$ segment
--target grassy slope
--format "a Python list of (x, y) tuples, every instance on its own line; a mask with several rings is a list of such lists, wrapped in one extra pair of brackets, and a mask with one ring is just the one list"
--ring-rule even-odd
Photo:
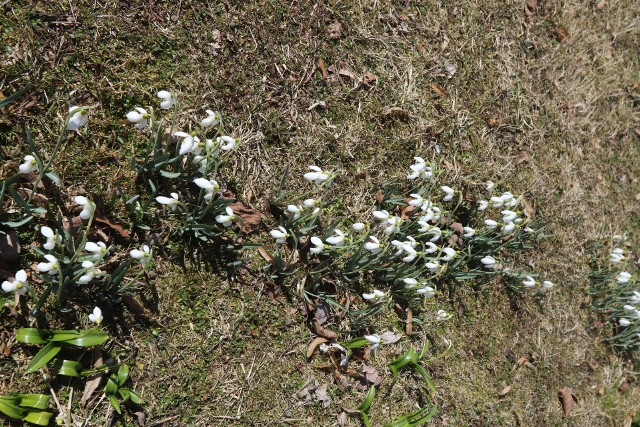
[[(34, 103), (2, 117), (7, 146), (16, 160), (22, 151), (19, 123), (32, 123), (43, 145), (51, 138), (51, 118), (72, 103), (95, 105), (90, 136), (76, 136), (56, 166), (73, 194), (79, 187), (98, 197), (126, 175), (126, 158), (139, 147), (133, 131), (119, 121), (133, 105), (155, 103), (153, 92), (167, 87), (180, 91), (184, 111), (201, 115), (203, 105), (223, 112), (244, 143), (234, 167), (238, 195), (251, 191), (257, 207), (272, 194), (278, 178), (287, 164), (299, 173), (311, 162), (336, 169), (349, 211), (357, 214), (372, 205), (368, 185), (405, 169), (412, 155), (448, 160), (472, 188), (480, 189), (485, 179), (493, 179), (502, 188), (527, 194), (552, 236), (531, 256), (537, 270), (557, 280), (560, 289), (540, 305), (531, 299), (513, 310), (499, 289), (478, 298), (470, 294), (455, 303), (456, 318), (440, 330), (426, 331), (435, 340), (435, 359), (429, 364), (441, 394), (436, 425), (620, 425), (638, 400), (638, 390), (618, 393), (628, 368), (599, 343), (592, 317), (583, 309), (588, 242), (622, 231), (637, 230), (638, 162), (640, 158), (638, 103), (638, 3), (609, 1), (599, 10), (594, 3), (546, 1), (528, 18), (521, 2), (361, 2), (222, 3), (205, 6), (189, 1), (175, 5), (150, 2), (131, 4), (79, 2), (31, 6), (30, 1), (5, 4), (0, 89), (7, 94), (27, 80), (35, 82)], [(276, 295), (276, 302), (264, 295), (262, 280), (227, 280), (169, 264), (159, 266), (166, 274), (154, 284), (159, 292), (158, 318), (164, 327), (155, 339), (143, 325), (133, 324), (124, 345), (137, 349), (142, 369), (134, 371), (137, 389), (143, 390), (150, 421), (170, 417), (169, 425), (229, 425), (232, 421), (215, 417), (244, 415), (237, 425), (278, 425), (289, 419), (291, 424), (332, 425), (338, 406), (356, 407), (360, 394), (330, 389), (335, 401), (329, 409), (299, 406), (295, 393), (310, 379), (331, 383), (331, 378), (303, 361), (310, 335), (293, 310), (296, 304)], [(371, 412), (379, 421), (407, 408), (412, 388), (407, 380)], [(330, 67), (360, 76), (369, 71), (377, 76), (376, 84), (355, 89), (350, 77), (333, 76), (325, 82), (317, 64), (320, 58)], [(580, 401), (569, 420), (562, 420), (556, 393), (564, 384), (573, 387)], [(376, 361), (382, 373), (384, 362), (407, 346), (384, 348)], [(27, 390), (30, 386), (13, 374), (5, 388)], [(533, 369), (515, 366), (520, 356), (532, 361)], [(338, 21), (342, 27), (333, 39), (328, 27)], [(449, 79), (444, 66), (454, 64), (457, 72)], [(507, 384), (513, 387), (504, 398), (496, 394)], [(394, 106), (402, 109), (401, 118), (387, 113)], [(400, 327), (391, 315), (383, 324)], [(327, 108), (308, 109), (321, 100)], [(452, 341), (448, 352), (442, 336)], [(438, 94), (432, 82), (446, 91)], [(13, 365), (1, 368), (6, 376)]]

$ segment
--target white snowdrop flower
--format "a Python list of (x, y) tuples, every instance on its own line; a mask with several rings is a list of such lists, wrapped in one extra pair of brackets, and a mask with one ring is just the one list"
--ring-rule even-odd
[(503, 222), (507, 223), (509, 222), (513, 222), (518, 216), (519, 215), (515, 212), (510, 210), (505, 210), (501, 211), (501, 213), (503, 216)]
[(430, 242), (434, 242), (438, 241), (441, 237), (442, 233), (442, 230), (438, 227), (431, 227), (428, 232), (428, 233), (433, 235), (433, 236), (430, 240)]
[(304, 174), (304, 178), (317, 184), (319, 184), (329, 179), (331, 175), (329, 172), (325, 172), (320, 168), (313, 165), (308, 167), (314, 172), (309, 172)]
[(233, 138), (229, 136), (222, 136), (217, 138), (218, 143), (220, 144), (220, 148), (224, 151), (230, 151), (237, 147), (237, 141)]
[(14, 281), (4, 281), (1, 286), (3, 291), (8, 293), (13, 292), (19, 295), (22, 295), (27, 292), (27, 282), (28, 278), (25, 270), (20, 270), (14, 274)]
[(82, 206), (83, 208), (79, 215), (81, 219), (89, 219), (93, 212), (94, 205), (86, 197), (82, 196), (77, 196), (73, 199), (75, 203)]
[(193, 162), (198, 168), (198, 172), (201, 173), (205, 173), (207, 165), (207, 159), (205, 156), (197, 155), (193, 157)]
[(542, 283), (543, 288), (550, 289), (554, 287), (556, 285), (553, 282), (546, 280)]
[(182, 131), (174, 132), (174, 136), (178, 137), (183, 138), (180, 145), (179, 154), (184, 155), (188, 154), (194, 151), (200, 140), (197, 136), (194, 136)]
[(629, 304), (623, 306), (623, 308), (627, 311), (634, 312), (636, 311), (636, 307), (631, 305), (627, 305)]
[(104, 319), (101, 309), (97, 307), (95, 307), (92, 313), (88, 315), (88, 317), (89, 321), (97, 324), (98, 326)]
[(392, 217), (388, 211), (384, 210), (380, 211), (373, 211), (372, 214), (373, 215), (375, 219), (382, 221), (386, 221), (390, 218)]
[(475, 229), (472, 228), (467, 226), (468, 227), (463, 227), (464, 232), (463, 236), (469, 238), (475, 235)]
[(27, 174), (33, 172), (37, 172), (39, 169), (37, 162), (37, 161), (34, 156), (30, 155), (28, 155), (24, 157), (24, 163), (20, 164), (18, 168), (20, 173), (25, 174)]
[(154, 199), (159, 203), (168, 206), (170, 209), (175, 211), (177, 209), (179, 201), (179, 196), (177, 193), (173, 192), (174, 193), (170, 193), (171, 197), (159, 196)]
[(440, 220), (441, 216), (441, 209), (438, 207), (434, 206), (430, 208), (432, 210), (433, 214), (433, 220), (436, 221)]
[(228, 227), (232, 225), (232, 223), (236, 220), (236, 216), (231, 207), (227, 206), (225, 210), (226, 211), (226, 215), (220, 214), (215, 217), (216, 221), (224, 226), (224, 227)]
[(410, 204), (409, 205), (419, 208), (424, 204), (424, 200), (423, 197), (418, 194), (410, 194), (410, 195), (413, 199), (408, 202)]
[(496, 261), (494, 257), (490, 256), (487, 256), (483, 258), (482, 257), (481, 262), (482, 264), (488, 267), (493, 265), (496, 264)]
[(508, 192), (504, 192), (500, 197), (504, 203), (510, 202), (510, 201), (514, 199), (514, 195), (512, 193)]
[(429, 231), (432, 227), (432, 226), (425, 221), (421, 220), (419, 220), (418, 223), (421, 227), (418, 230), (418, 232), (423, 233), (425, 233)]
[(526, 276), (526, 279), (522, 282), (524, 286), (528, 288), (533, 287), (536, 285), (536, 281), (530, 276)]
[(220, 190), (220, 187), (216, 180), (208, 180), (204, 178), (197, 178), (193, 181), (197, 186), (205, 190), (205, 194), (204, 199), (207, 200), (211, 200), (216, 191)]
[(95, 276), (101, 273), (101, 269), (95, 268), (94, 262), (88, 261), (83, 261), (81, 265), (85, 269), (87, 269), (85, 273), (78, 279), (78, 284), (86, 284), (90, 282)]
[(445, 193), (445, 195), (442, 200), (446, 202), (447, 202), (453, 199), (455, 191), (455, 190), (450, 187), (446, 186), (441, 186), (441, 190)]
[(384, 234), (390, 235), (396, 233), (400, 230), (400, 225), (401, 227), (402, 219), (397, 216), (393, 216), (388, 219), (387, 220), (387, 225), (384, 230)]
[(211, 110), (206, 110), (207, 116), (207, 117), (203, 119), (200, 123), (202, 127), (209, 127), (213, 125), (217, 125), (219, 122), (219, 118), (217, 114)]
[(312, 245), (314, 245), (310, 250), (311, 253), (318, 254), (322, 252), (325, 247), (325, 245), (319, 237), (314, 236), (310, 238)]
[(451, 316), (450, 314), (443, 310), (438, 310), (436, 314), (436, 319), (437, 321), (446, 320), (450, 318)]
[(425, 265), (429, 271), (433, 273), (437, 271), (439, 267), (439, 263), (436, 261), (433, 261), (425, 263)]
[(619, 322), (620, 326), (625, 327), (629, 326), (631, 323), (628, 319), (622, 318), (618, 320), (620, 321)]
[(478, 203), (478, 207), (476, 208), (480, 211), (482, 211), (486, 210), (489, 204), (486, 200), (480, 200)]
[(637, 305), (640, 304), (640, 292), (636, 291), (633, 291), (633, 294), (629, 303), (633, 305)]
[(276, 229), (272, 230), (271, 229), (270, 234), (275, 240), (278, 244), (286, 243), (286, 239), (290, 236), (289, 235), (284, 227), (281, 226)]
[(307, 208), (313, 208), (317, 205), (318, 201), (314, 199), (310, 198), (303, 200), (303, 205)]
[(504, 202), (500, 197), (494, 196), (490, 198), (490, 202), (492, 207), (497, 208), (501, 207), (504, 203)]
[(379, 253), (382, 249), (378, 238), (374, 236), (369, 236), (369, 240), (368, 242), (364, 244), (364, 248), (369, 251), (373, 254), (375, 254)]
[(126, 117), (128, 121), (135, 124), (134, 128), (142, 129), (148, 125), (148, 119), (150, 116), (144, 108), (139, 107), (135, 107), (134, 111), (127, 112)]
[(422, 222), (428, 222), (434, 219), (435, 215), (434, 211), (430, 208), (429, 208), (424, 211), (424, 215), (420, 216), (418, 220), (419, 224), (422, 220)]
[(417, 281), (416, 279), (412, 278), (406, 278), (401, 280), (410, 288), (416, 286), (418, 282)]
[(491, 180), (488, 180), (486, 183), (486, 190), (490, 192), (491, 191), (492, 191), (495, 185)]
[(424, 243), (425, 248), (424, 251), (425, 254), (430, 254), (434, 253), (438, 251), (438, 247), (432, 242), (428, 242)]
[(508, 222), (502, 227), (501, 231), (504, 233), (509, 233), (513, 231), (515, 227), (515, 224), (512, 222)]
[(622, 242), (624, 240), (624, 236), (622, 235), (613, 235), (612, 238), (612, 240), (618, 243)]
[(293, 214), (293, 218), (294, 220), (300, 218), (302, 213), (302, 211), (301, 207), (294, 205), (288, 205), (287, 207), (287, 211)]
[(88, 122), (88, 114), (85, 107), (71, 106), (69, 109), (70, 116), (66, 128), (67, 130), (76, 131), (82, 126), (86, 125)]
[(57, 243), (61, 241), (61, 237), (54, 233), (54, 232), (51, 228), (47, 226), (42, 226), (40, 231), (43, 236), (47, 238), (46, 244), (43, 244), (43, 249), (50, 250), (54, 249)]
[(628, 282), (632, 276), (631, 274), (625, 271), (622, 271), (624, 272), (621, 272), (617, 275), (616, 280), (619, 282), (617, 283), (623, 284)]
[(342, 231), (338, 229), (333, 229), (334, 235), (327, 238), (326, 242), (334, 246), (340, 247), (344, 245), (345, 236), (346, 236)]
[(409, 167), (411, 171), (409, 175), (407, 175), (407, 179), (412, 180), (421, 177), (429, 179), (433, 176), (433, 171), (431, 166), (428, 166), (424, 159), (420, 157), (414, 157), (415, 163)]
[(417, 294), (418, 294), (426, 298), (429, 298), (434, 297), (436, 292), (435, 289), (429, 286), (425, 285), (423, 285), (415, 290)]
[(496, 221), (489, 219), (488, 219), (484, 221), (484, 222), (487, 227), (487, 228), (492, 229), (496, 228), (498, 224)]
[(169, 109), (173, 106), (174, 106), (176, 102), (176, 98), (168, 91), (164, 90), (162, 90), (157, 93), (157, 97), (163, 100), (162, 101), (159, 106), (163, 109)]
[(385, 297), (385, 293), (379, 290), (375, 290), (371, 293), (365, 293), (362, 295), (363, 299), (368, 300), (372, 300), (381, 299)]
[(379, 346), (383, 343), (383, 341), (379, 335), (375, 334), (371, 335), (365, 335), (364, 337), (371, 345), (371, 351), (376, 351)]
[(528, 233), (535, 233), (535, 230), (530, 227), (526, 226), (528, 227), (525, 227), (524, 231)]
[(147, 245), (143, 245), (140, 250), (136, 249), (130, 251), (130, 254), (132, 258), (138, 260), (139, 263), (144, 266), (146, 264), (150, 261), (151, 257), (151, 251), (149, 246)]
[(450, 247), (446, 247), (442, 249), (442, 250), (445, 255), (439, 259), (446, 262), (450, 261), (457, 256), (458, 252), (454, 249)]
[(88, 240), (85, 245), (84, 250), (92, 253), (95, 260), (101, 259), (107, 251), (106, 244), (103, 242), (99, 242), (95, 243)]
[(525, 221), (521, 218), (516, 218), (513, 222), (518, 225), (523, 223)]
[(611, 254), (610, 255), (609, 262), (614, 263), (620, 263), (625, 258), (624, 256), (613, 253)]
[(407, 263), (411, 262), (417, 257), (417, 253), (413, 247), (407, 246), (402, 247), (407, 255), (401, 259), (403, 262)]
[(357, 222), (353, 224), (352, 227), (355, 231), (361, 231), (365, 229), (365, 224), (360, 222)]
[(49, 262), (43, 262), (39, 263), (36, 267), (41, 273), (48, 272), (51, 274), (56, 274), (59, 267), (57, 258), (52, 255), (48, 254), (43, 257)]

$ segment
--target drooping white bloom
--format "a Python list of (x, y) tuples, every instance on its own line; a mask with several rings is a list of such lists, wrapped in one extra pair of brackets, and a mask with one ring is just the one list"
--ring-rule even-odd
[(286, 242), (286, 240), (289, 236), (286, 229), (284, 227), (280, 226), (276, 229), (270, 231), (270, 235), (275, 239), (276, 243), (281, 244)]
[(181, 142), (179, 153), (180, 155), (184, 155), (193, 152), (198, 145), (201, 140), (196, 136), (194, 136), (182, 131), (174, 132), (174, 136), (178, 137), (183, 138)]
[(205, 156), (197, 155), (193, 157), (193, 162), (198, 168), (198, 172), (203, 173), (205, 173), (207, 165), (207, 159)]
[(400, 226), (402, 222), (401, 218), (397, 216), (391, 216), (391, 217), (387, 219), (386, 223), (387, 225), (384, 230), (385, 235), (390, 235), (396, 233), (400, 230)]
[(620, 326), (625, 327), (629, 326), (631, 323), (628, 319), (624, 318), (620, 318), (619, 321)]
[(424, 243), (425, 248), (424, 251), (425, 254), (429, 254), (434, 253), (438, 251), (438, 246), (434, 244), (436, 243), (431, 242), (428, 242)]
[(44, 256), (45, 258), (48, 262), (42, 262), (37, 265), (37, 269), (41, 272), (48, 272), (51, 274), (56, 274), (59, 267), (58, 261), (57, 258), (52, 255), (48, 254)]
[(179, 201), (179, 196), (177, 193), (173, 192), (174, 193), (170, 193), (171, 197), (160, 196), (156, 197), (156, 201), (161, 204), (168, 206), (170, 209), (175, 211), (177, 209)]
[(150, 261), (151, 257), (151, 251), (149, 246), (147, 245), (143, 245), (140, 250), (136, 249), (130, 251), (130, 254), (132, 258), (138, 260), (139, 263), (144, 266), (146, 264)]
[(498, 224), (496, 221), (489, 219), (488, 219), (484, 221), (484, 222), (487, 227), (487, 228), (492, 229), (496, 228)]
[(504, 233), (509, 233), (513, 231), (515, 227), (515, 224), (512, 222), (508, 222), (502, 227), (501, 231)]
[(409, 175), (407, 175), (407, 179), (412, 180), (421, 177), (429, 179), (433, 176), (433, 171), (432, 167), (428, 165), (423, 158), (419, 157), (414, 157), (415, 163), (409, 167), (411, 171)]
[(84, 248), (85, 251), (93, 253), (93, 258), (96, 260), (100, 259), (107, 251), (106, 244), (103, 242), (99, 242), (95, 243), (90, 241), (87, 241)]
[(415, 248), (417, 244), (416, 240), (412, 236), (407, 236), (408, 241), (401, 242), (397, 240), (394, 240), (390, 243), (394, 246), (399, 249), (395, 254), (395, 256), (399, 256), (404, 252), (407, 254), (402, 259), (402, 261), (407, 263), (412, 261), (416, 258), (417, 254)]
[(176, 103), (176, 99), (170, 92), (165, 90), (162, 90), (157, 93), (157, 97), (163, 100), (160, 104), (161, 109), (170, 109)]
[(443, 310), (438, 310), (436, 314), (436, 319), (437, 321), (446, 320), (450, 318), (451, 316), (450, 314)]
[(88, 114), (85, 107), (71, 106), (69, 109), (70, 116), (68, 120), (66, 130), (76, 131), (82, 126), (86, 125), (88, 122)]
[(379, 253), (382, 249), (378, 238), (374, 236), (369, 236), (369, 241), (364, 244), (364, 248), (369, 251), (373, 254)]
[(304, 178), (317, 184), (319, 184), (330, 179), (331, 173), (323, 171), (320, 167), (313, 165), (308, 167), (314, 172), (308, 172), (304, 174)]
[(491, 180), (488, 180), (486, 183), (486, 190), (490, 192), (491, 191), (492, 191), (495, 185)]
[(25, 174), (33, 172), (37, 172), (39, 169), (37, 162), (37, 161), (34, 156), (30, 155), (28, 155), (24, 157), (24, 163), (20, 164), (18, 168), (20, 172), (20, 173)]
[(208, 180), (204, 178), (197, 178), (193, 181), (197, 186), (205, 190), (205, 194), (204, 199), (207, 200), (211, 200), (216, 191), (220, 190), (220, 187), (216, 180)]
[(428, 230), (428, 234), (434, 235), (433, 236), (430, 240), (430, 242), (434, 242), (438, 241), (441, 237), (442, 233), (442, 230), (438, 227), (432, 227)]
[(480, 200), (478, 203), (478, 208), (476, 208), (480, 211), (483, 211), (487, 209), (488, 205), (488, 202), (485, 200)]
[(441, 186), (441, 190), (445, 193), (445, 195), (442, 200), (446, 202), (447, 202), (453, 199), (455, 191), (455, 190), (450, 187), (446, 186)]
[(27, 292), (27, 282), (28, 278), (25, 270), (20, 270), (14, 274), (14, 281), (4, 281), (1, 286), (3, 291), (8, 293), (10, 292), (14, 292), (19, 295), (22, 295)]
[(413, 199), (409, 201), (409, 205), (419, 208), (424, 204), (424, 200), (423, 197), (418, 194), (410, 194), (410, 195)]
[(417, 294), (418, 294), (426, 298), (430, 298), (434, 296), (436, 292), (435, 289), (425, 284), (422, 284), (424, 285), (420, 287), (415, 290)]
[(97, 324), (98, 325), (104, 320), (101, 309), (97, 307), (95, 307), (92, 313), (88, 315), (88, 317), (89, 321)]
[(492, 207), (497, 208), (501, 207), (504, 203), (504, 202), (500, 197), (494, 196), (490, 198), (491, 205)]
[(619, 282), (617, 283), (623, 284), (628, 282), (632, 276), (631, 274), (625, 271), (622, 271), (624, 272), (621, 272), (617, 275), (616, 280)]
[(544, 280), (542, 286), (543, 284), (543, 288), (550, 289), (554, 287), (556, 285), (552, 282), (547, 280)]
[(93, 262), (87, 260), (82, 262), (82, 266), (86, 271), (78, 280), (78, 284), (84, 284), (88, 283), (97, 275), (102, 271), (95, 267)]
[(385, 293), (381, 291), (376, 289), (371, 293), (366, 293), (362, 294), (363, 299), (368, 300), (372, 300), (381, 299), (385, 297)]
[(317, 236), (313, 236), (310, 240), (313, 245), (314, 245), (310, 250), (311, 253), (317, 254), (321, 253), (325, 246), (321, 239)]
[(292, 204), (287, 206), (287, 211), (291, 212), (293, 215), (293, 219), (297, 219), (300, 218), (301, 214), (302, 214), (303, 210), (300, 206), (292, 205)]
[(494, 265), (496, 262), (495, 258), (491, 256), (487, 256), (483, 258), (482, 257), (481, 262), (482, 264), (488, 267)]
[(314, 208), (318, 203), (318, 201), (314, 199), (310, 198), (303, 200), (303, 204), (307, 209)]
[(373, 211), (372, 214), (373, 215), (375, 219), (382, 221), (386, 221), (393, 216), (388, 212), (389, 211), (383, 210), (381, 211)]
[(436, 261), (433, 261), (425, 263), (425, 265), (429, 271), (433, 273), (437, 271), (439, 267), (440, 267), (438, 262)]
[(134, 128), (142, 129), (148, 125), (148, 119), (149, 115), (145, 109), (140, 107), (135, 107), (134, 111), (128, 112), (126, 116), (127, 120), (135, 124)]
[(640, 292), (638, 291), (633, 291), (633, 295), (631, 296), (631, 300), (628, 302), (633, 305), (637, 305), (640, 304)]
[(201, 123), (200, 123), (202, 127), (209, 127), (213, 125), (217, 125), (219, 122), (219, 118), (217, 114), (211, 110), (206, 110), (207, 116), (206, 118), (202, 119)]
[(93, 207), (94, 207), (93, 203), (89, 201), (86, 197), (82, 196), (76, 196), (73, 201), (77, 204), (82, 205), (83, 209), (80, 213), (79, 215), (81, 219), (89, 219), (93, 212)]
[(357, 222), (353, 224), (352, 227), (355, 231), (361, 231), (365, 229), (365, 224), (360, 222)]
[(635, 306), (626, 304), (622, 307), (627, 311), (634, 312), (636, 311), (636, 307)]
[(444, 252), (445, 256), (441, 257), (440, 260), (447, 262), (452, 260), (453, 258), (457, 256), (458, 252), (454, 249), (450, 247), (446, 247), (441, 250)]
[(406, 278), (402, 281), (410, 288), (416, 286), (418, 282), (417, 281), (416, 279), (412, 278)]
[(536, 285), (536, 281), (530, 276), (526, 276), (526, 279), (522, 282), (524, 287), (531, 288), (529, 287), (533, 287)]
[(47, 250), (52, 250), (61, 239), (51, 228), (47, 226), (43, 226), (40, 230), (42, 235), (48, 239), (44, 245), (43, 243), (43, 248)]
[(225, 227), (227, 227), (231, 226), (234, 221), (236, 220), (236, 216), (231, 207), (227, 206), (225, 210), (226, 211), (226, 215), (220, 214), (215, 217), (216, 221), (221, 224)]
[(475, 235), (475, 229), (472, 228), (467, 226), (468, 227), (463, 227), (463, 230), (466, 232), (462, 235), (465, 237), (469, 238)]
[(509, 204), (507, 203), (514, 199), (514, 195), (512, 193), (508, 192), (504, 192), (500, 197), (502, 200), (504, 204)]
[(519, 215), (515, 212), (510, 210), (502, 210), (501, 213), (503, 216), (503, 221), (504, 223), (513, 222), (518, 216)]
[(345, 236), (346, 236), (342, 231), (338, 229), (334, 229), (334, 235), (327, 238), (326, 242), (334, 246), (340, 247), (344, 245)]
[(365, 335), (364, 337), (371, 345), (371, 351), (375, 352), (378, 347), (383, 343), (383, 341), (379, 335), (375, 334), (371, 335)]
[(217, 138), (217, 141), (220, 146), (220, 148), (224, 151), (230, 151), (234, 149), (237, 145), (237, 141), (233, 138), (229, 136), (222, 136)]
[(625, 259), (624, 254), (623, 256), (624, 251), (620, 248), (615, 248), (610, 255), (609, 262), (616, 263), (618, 263)]

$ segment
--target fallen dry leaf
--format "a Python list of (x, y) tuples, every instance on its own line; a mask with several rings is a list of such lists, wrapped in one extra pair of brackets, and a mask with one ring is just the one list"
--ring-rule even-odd
[(515, 165), (519, 165), (530, 160), (530, 157), (528, 153), (524, 152), (520, 152), (517, 157)]
[[(384, 201), (384, 192), (382, 188), (378, 188), (380, 189), (376, 190), (375, 195), (374, 194), (375, 199), (378, 204), (382, 204)], [(640, 192), (639, 195), (640, 197)]]
[(316, 348), (321, 344), (328, 342), (329, 341), (325, 338), (321, 337), (316, 337), (311, 343), (308, 348), (307, 353), (307, 358), (311, 358), (314, 353)]
[(346, 425), (347, 417), (347, 413), (343, 411), (344, 412), (340, 412), (337, 416), (337, 420), (339, 427), (343, 427)]
[(450, 225), (450, 229), (459, 233), (462, 234), (464, 233), (464, 228), (462, 224), (458, 222), (455, 222)]
[(268, 262), (273, 265), (274, 265), (276, 260), (275, 259), (271, 254), (269, 254), (264, 246), (261, 246), (257, 248), (259, 254)]
[(129, 238), (131, 233), (124, 229), (122, 225), (113, 222), (101, 215), (97, 214), (93, 217), (96, 223), (104, 224), (124, 238)]
[(411, 336), (412, 335), (413, 325), (413, 314), (412, 310), (409, 306), (406, 310), (406, 321), (405, 332), (407, 336)]
[(342, 28), (342, 24), (340, 22), (336, 21), (328, 25), (327, 30), (330, 39), (335, 40), (341, 37)]
[(533, 15), (538, 7), (538, 3), (537, 0), (525, 0), (525, 15), (529, 17)]
[(329, 307), (326, 303), (322, 302), (316, 306), (316, 307), (314, 311), (314, 318), (316, 322), (320, 325), (325, 324), (328, 319), (330, 311)]
[(349, 70), (345, 69), (341, 69), (338, 71), (338, 75), (343, 77), (347, 77), (353, 80), (358, 80), (357, 76), (352, 72)]
[(606, 1), (605, 0), (601, 0), (596, 6), (596, 7), (598, 10), (602, 10), (605, 6), (606, 5)]
[(334, 332), (330, 330), (323, 327), (316, 322), (312, 320), (312, 329), (315, 334), (326, 338), (330, 340), (339, 338), (338, 337), (338, 335)]
[(234, 213), (242, 219), (241, 226), (241, 231), (246, 234), (252, 233), (257, 230), (260, 226), (262, 222), (262, 215), (256, 210), (244, 206), (241, 202), (238, 201), (230, 204), (230, 206)]
[(371, 384), (375, 386), (376, 386), (382, 383), (382, 378), (374, 367), (369, 365), (365, 365), (362, 369), (363, 375), (364, 373), (364, 378)]
[(18, 235), (14, 229), (11, 229), (6, 232), (0, 232), (0, 259), (10, 263), (18, 261), (20, 258), (21, 247), (19, 241)]
[(441, 86), (438, 84), (434, 82), (433, 81), (430, 85), (433, 91), (442, 96), (446, 96), (447, 94), (446, 90)]
[(409, 218), (411, 213), (415, 210), (415, 206), (411, 205), (407, 205), (402, 208), (400, 218), (403, 220), (405, 220)]
[[(81, 405), (84, 406), (98, 387), (102, 379), (102, 373), (90, 376), (86, 381), (84, 391), (81, 400)], [(103, 365), (103, 359), (102, 354), (99, 348), (94, 347), (93, 352), (94, 363), (93, 364), (93, 368), (98, 368)]]
[(369, 86), (375, 84), (377, 80), (377, 76), (374, 74), (370, 72), (366, 72), (363, 77), (363, 82), (364, 84)]
[(498, 396), (501, 397), (505, 396), (510, 392), (511, 388), (511, 386), (507, 386), (498, 392)]
[(573, 406), (577, 401), (576, 397), (574, 396), (572, 388), (565, 386), (558, 392), (558, 396), (562, 405), (563, 411), (563, 417), (567, 417), (570, 413)]
[(384, 332), (379, 335), (385, 344), (393, 344), (399, 341), (402, 337), (402, 335), (394, 333), (390, 331), (385, 331), (387, 332)]
[(564, 41), (569, 35), (569, 33), (567, 29), (563, 27), (559, 27), (554, 30), (554, 32), (560, 42)]
[(323, 59), (319, 57), (318, 62), (318, 66), (324, 79), (326, 80), (328, 76), (328, 72), (325, 64)]
[(522, 202), (524, 207), (524, 212), (525, 216), (529, 219), (533, 218), (535, 214), (535, 210), (528, 202), (523, 196), (521, 199)]
[(405, 121), (409, 120), (411, 116), (409, 112), (400, 107), (389, 107), (383, 111), (383, 116), (387, 118), (405, 120)]
[(146, 416), (144, 412), (142, 411), (137, 411), (139, 412), (134, 412), (134, 415), (136, 415), (138, 424), (140, 427), (144, 427), (146, 424)]

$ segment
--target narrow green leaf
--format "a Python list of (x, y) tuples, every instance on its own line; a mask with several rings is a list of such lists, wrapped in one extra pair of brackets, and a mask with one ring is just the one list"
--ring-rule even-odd
[(56, 356), (61, 349), (61, 347), (58, 343), (50, 342), (42, 348), (36, 355), (32, 360), (25, 373), (31, 373), (36, 371), (47, 364), (48, 362)]
[(174, 179), (180, 176), (181, 175), (180, 172), (171, 172), (163, 170), (160, 170), (160, 175), (170, 179)]
[(30, 215), (18, 221), (10, 221), (2, 222), (2, 225), (12, 228), (16, 228), (21, 226), (27, 223), (33, 219), (33, 216)]
[(363, 402), (358, 406), (357, 410), (364, 412), (367, 412), (371, 406), (375, 397), (375, 387), (371, 386)]
[(131, 390), (129, 390), (130, 396), (131, 401), (136, 404), (140, 404), (142, 401), (141, 397), (135, 392)]
[(27, 328), (20, 328), (17, 332), (15, 339), (20, 342), (28, 344), (33, 344), (42, 345), (47, 343), (48, 339), (51, 335), (51, 331), (45, 329)]
[(51, 412), (41, 411), (31, 411), (22, 419), (25, 421), (34, 424), (42, 426), (48, 426), (53, 415)]
[(120, 405), (116, 396), (114, 395), (108, 395), (108, 398), (112, 407), (113, 407), (118, 414), (121, 414), (121, 410)]
[(371, 424), (368, 416), (364, 411), (360, 411), (360, 414), (362, 418), (363, 423), (365, 427), (371, 427)]
[(128, 378), (129, 374), (129, 366), (125, 364), (124, 364), (120, 366), (117, 375), (118, 386), (123, 386)]
[(117, 392), (118, 388), (118, 386), (116, 382), (115, 382), (113, 378), (109, 378), (105, 389), (105, 393), (108, 395), (113, 395)]
[(15, 92), (9, 96), (0, 100), (0, 108), (4, 107), (5, 106), (14, 101), (26, 93), (31, 87), (31, 83), (27, 83), (24, 87)]
[(60, 186), (61, 182), (62, 182), (60, 177), (55, 173), (51, 171), (45, 173), (45, 176), (49, 178), (56, 186)]
[(36, 394), (20, 394), (15, 396), (19, 399), (18, 406), (39, 409), (44, 409), (47, 407), (51, 397), (50, 395)]
[(428, 387), (434, 395), (437, 391), (434, 383), (430, 376), (425, 369), (421, 366), (417, 364), (414, 365), (414, 370), (420, 374), (423, 378), (427, 384)]
[(122, 388), (118, 390), (118, 393), (122, 398), (125, 402), (130, 399), (130, 394), (129, 390), (125, 388)]

